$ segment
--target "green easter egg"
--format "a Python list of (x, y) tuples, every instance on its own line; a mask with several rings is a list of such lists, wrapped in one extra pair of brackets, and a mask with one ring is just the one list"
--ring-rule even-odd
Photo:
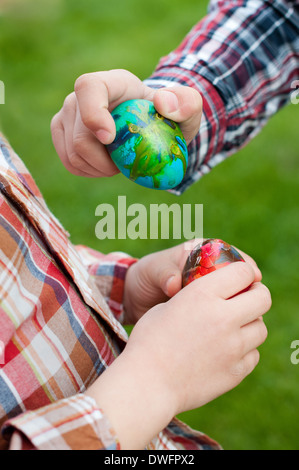
[(182, 180), (185, 174), (188, 162), (187, 144), (177, 123), (162, 116), (157, 112), (151, 100), (134, 99), (122, 103), (114, 109), (111, 113), (116, 125), (116, 139), (107, 147), (111, 157), (119, 169), (126, 177), (138, 184), (149, 188), (166, 190), (176, 187)]

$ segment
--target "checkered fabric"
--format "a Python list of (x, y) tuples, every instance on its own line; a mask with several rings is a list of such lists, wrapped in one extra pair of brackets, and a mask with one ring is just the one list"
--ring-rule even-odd
[[(0, 449), (121, 449), (118, 439), (107, 418), (90, 397), (83, 395), (85, 391), (117, 357), (122, 352), (127, 340), (127, 335), (121, 323), (123, 316), (122, 304), (125, 276), (128, 268), (136, 260), (123, 253), (113, 253), (105, 255), (83, 246), (74, 246), (70, 241), (68, 234), (49, 210), (27, 169), (5, 140), (0, 138), (0, 342), (0, 425), (2, 432), (0, 439)], [(218, 445), (211, 439), (175, 420), (149, 444), (148, 449), (219, 449)]]
[(200, 131), (195, 139), (189, 145), (189, 161), (186, 174), (181, 184), (170, 192), (180, 194), (227, 157), (235, 153), (257, 135), (264, 126), (277, 111), (290, 102), (295, 86), (299, 87), (299, 0), (211, 0), (209, 7), (209, 14), (201, 21), (195, 25), (176, 50), (161, 59), (155, 71), (145, 82), (148, 86), (155, 88), (183, 85), (194, 87), (201, 93), (203, 100), (203, 114)]

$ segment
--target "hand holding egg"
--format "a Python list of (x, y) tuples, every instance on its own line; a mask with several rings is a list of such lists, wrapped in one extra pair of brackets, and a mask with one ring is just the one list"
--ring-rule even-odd
[(195, 279), (202, 277), (212, 272), (233, 262), (240, 261), (244, 261), (244, 259), (236, 249), (227, 243), (219, 239), (208, 239), (198, 245), (193, 249), (188, 257), (184, 267), (182, 275), (183, 281), (183, 287), (187, 285)]
[(160, 115), (156, 110), (152, 102), (147, 100), (135, 99), (121, 103), (111, 113), (116, 125), (116, 136), (112, 144), (107, 146), (112, 159), (121, 172), (131, 180), (140, 185), (155, 189), (170, 189), (176, 187), (182, 180), (185, 174), (188, 162), (187, 144), (177, 123)]

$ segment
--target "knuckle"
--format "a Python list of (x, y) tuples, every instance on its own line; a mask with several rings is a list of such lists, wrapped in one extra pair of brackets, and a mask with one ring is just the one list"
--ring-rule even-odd
[(77, 78), (74, 85), (74, 89), (76, 93), (81, 91), (81, 90), (86, 88), (90, 82), (90, 74), (86, 73)]
[(234, 364), (230, 370), (231, 375), (235, 381), (236, 379), (238, 383), (239, 382), (240, 382), (253, 371), (258, 364), (260, 359), (260, 355), (259, 351), (256, 349), (249, 354)]
[(262, 284), (261, 287), (261, 296), (262, 304), (265, 310), (266, 311), (268, 311), (271, 307), (272, 305), (272, 301), (271, 294), (269, 290), (266, 286)]
[(58, 126), (59, 118), (59, 117), (58, 113), (54, 115), (51, 120), (50, 124), (50, 128), (52, 132), (56, 130)]
[(243, 352), (245, 348), (245, 343), (240, 335), (238, 336), (231, 336), (229, 340), (228, 340), (226, 344), (227, 346), (227, 350), (228, 358), (229, 356), (231, 362), (234, 363), (240, 359), (243, 355)]
[(258, 364), (260, 360), (260, 354), (258, 350), (256, 349), (252, 351), (251, 352), (244, 360), (245, 361), (246, 361), (247, 370), (245, 375), (249, 375), (255, 368)]
[(234, 353), (236, 358), (240, 358), (240, 357), (244, 356), (246, 349), (246, 340), (244, 336), (243, 335), (239, 335), (234, 344), (235, 345), (234, 349)]
[(74, 156), (77, 155), (77, 157), (83, 155), (84, 155), (86, 147), (86, 138), (82, 137), (84, 136), (76, 135), (73, 140)]
[(189, 121), (192, 119), (193, 124), (195, 119), (198, 126), (199, 124), (201, 119), (202, 109), (202, 100), (201, 96), (195, 89), (191, 88), (190, 88), (188, 100), (185, 100), (183, 105), (181, 107), (181, 112), (184, 117)]
[(201, 110), (203, 103), (202, 97), (200, 93), (195, 89), (192, 87), (190, 87), (191, 92), (192, 94), (194, 110), (198, 111), (199, 109)]
[(112, 166), (112, 165), (108, 167), (105, 172), (105, 176), (110, 177), (111, 177), (119, 173), (120, 171), (116, 166)]
[(69, 161), (72, 167), (76, 168), (78, 170), (84, 170), (84, 162), (82, 158), (74, 151), (71, 151), (69, 155)]
[(201, 302), (207, 304), (205, 305), (209, 305), (209, 303), (214, 305), (215, 302), (219, 300), (219, 304), (222, 300), (217, 298), (216, 297), (209, 287), (206, 283), (204, 283), (202, 278), (198, 278), (200, 279), (196, 279), (191, 283), (187, 286), (191, 292), (192, 289), (197, 298), (201, 299)]
[(63, 106), (63, 110), (65, 111), (69, 111), (67, 110), (73, 109), (74, 103), (74, 93), (70, 93), (72, 94), (67, 95), (65, 99), (64, 98)]
[(260, 354), (258, 350), (257, 349), (253, 351), (252, 362), (252, 369), (254, 369), (256, 367), (260, 360)]
[(111, 73), (119, 75), (121, 74), (121, 75), (136, 79), (138, 78), (133, 74), (133, 73), (126, 69), (120, 68), (118, 68), (111, 71), (109, 72)]
[(240, 360), (232, 366), (231, 371), (230, 371), (232, 376), (235, 378), (240, 379), (244, 378), (247, 374), (247, 366), (244, 359), (242, 359)]
[(86, 112), (81, 114), (81, 118), (84, 125), (88, 129), (96, 131), (97, 130), (99, 126), (98, 125), (95, 117), (93, 114)]
[(266, 340), (268, 336), (268, 331), (266, 326), (262, 320), (262, 322), (260, 334), (260, 344), (264, 343)]
[(248, 263), (239, 261), (233, 264), (239, 276), (247, 280), (249, 284), (250, 283), (253, 282), (255, 277), (255, 274), (252, 268)]

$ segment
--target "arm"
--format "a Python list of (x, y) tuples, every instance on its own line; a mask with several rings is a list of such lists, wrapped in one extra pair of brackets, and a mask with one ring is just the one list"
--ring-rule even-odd
[[(102, 407), (116, 431), (122, 449), (142, 449), (166, 426), (174, 415), (201, 406), (234, 387), (253, 370), (259, 359), (259, 354), (255, 348), (266, 339), (266, 330), (260, 316), (270, 307), (268, 294), (259, 282), (253, 284), (247, 292), (240, 292), (254, 281), (256, 275), (250, 266), (243, 263), (235, 263), (192, 283), (167, 302), (158, 305), (147, 312), (138, 322), (132, 332), (125, 350), (121, 355), (86, 392)], [(202, 300), (198, 307), (198, 297)], [(239, 295), (233, 296), (238, 291)]]
[(273, 1), (220, 1), (212, 0), (209, 14), (193, 28), (178, 48), (162, 60), (153, 74), (145, 83), (153, 88), (168, 87), (180, 84), (192, 87), (201, 93), (203, 100), (203, 113), (200, 131), (189, 145), (189, 156), (190, 160), (186, 176), (176, 192), (181, 193), (191, 184), (228, 156), (236, 152), (253, 138), (276, 112), (289, 101), (292, 91), (292, 82), (299, 77), (299, 2)]
[[(261, 316), (269, 310), (271, 303), (269, 292), (260, 282), (260, 273), (248, 263), (234, 263), (193, 282), (168, 301), (160, 304), (148, 311), (137, 323), (123, 352), (94, 382), (86, 392), (19, 415), (6, 422), (2, 431), (12, 448), (45, 449), (142, 449), (164, 429), (176, 414), (201, 406), (238, 385), (255, 368), (260, 358), (256, 348), (266, 339), (267, 331)], [(197, 437), (189, 441), (188, 448), (199, 448), (204, 441)], [(212, 448), (216, 443), (206, 442)], [(198, 306), (198, 297), (202, 300)]]
[[(156, 108), (161, 114), (180, 123), (184, 135), (189, 146), (189, 163), (185, 178), (174, 191), (179, 194), (217, 164), (249, 142), (278, 110), (289, 101), (293, 91), (292, 84), (299, 76), (299, 2), (250, 0), (211, 1), (209, 14), (191, 30), (179, 47), (161, 60), (157, 68), (150, 78), (142, 83), (138, 78), (126, 71), (118, 70), (83, 75), (76, 81), (75, 92), (67, 97), (62, 108), (53, 118), (51, 127), (54, 146), (63, 163), (70, 172), (80, 175), (98, 177), (115, 175), (118, 171), (104, 147), (115, 138), (115, 125), (109, 112), (122, 101), (134, 98), (145, 98), (153, 101)], [(199, 131), (202, 107), (202, 99), (204, 110)]]
[(54, 403), (36, 410), (25, 412), (6, 422), (2, 430), (3, 437), (9, 442), (9, 450), (116, 450), (120, 448), (118, 439), (108, 420), (92, 398), (82, 394), (77, 394), (72, 397), (60, 400)]

